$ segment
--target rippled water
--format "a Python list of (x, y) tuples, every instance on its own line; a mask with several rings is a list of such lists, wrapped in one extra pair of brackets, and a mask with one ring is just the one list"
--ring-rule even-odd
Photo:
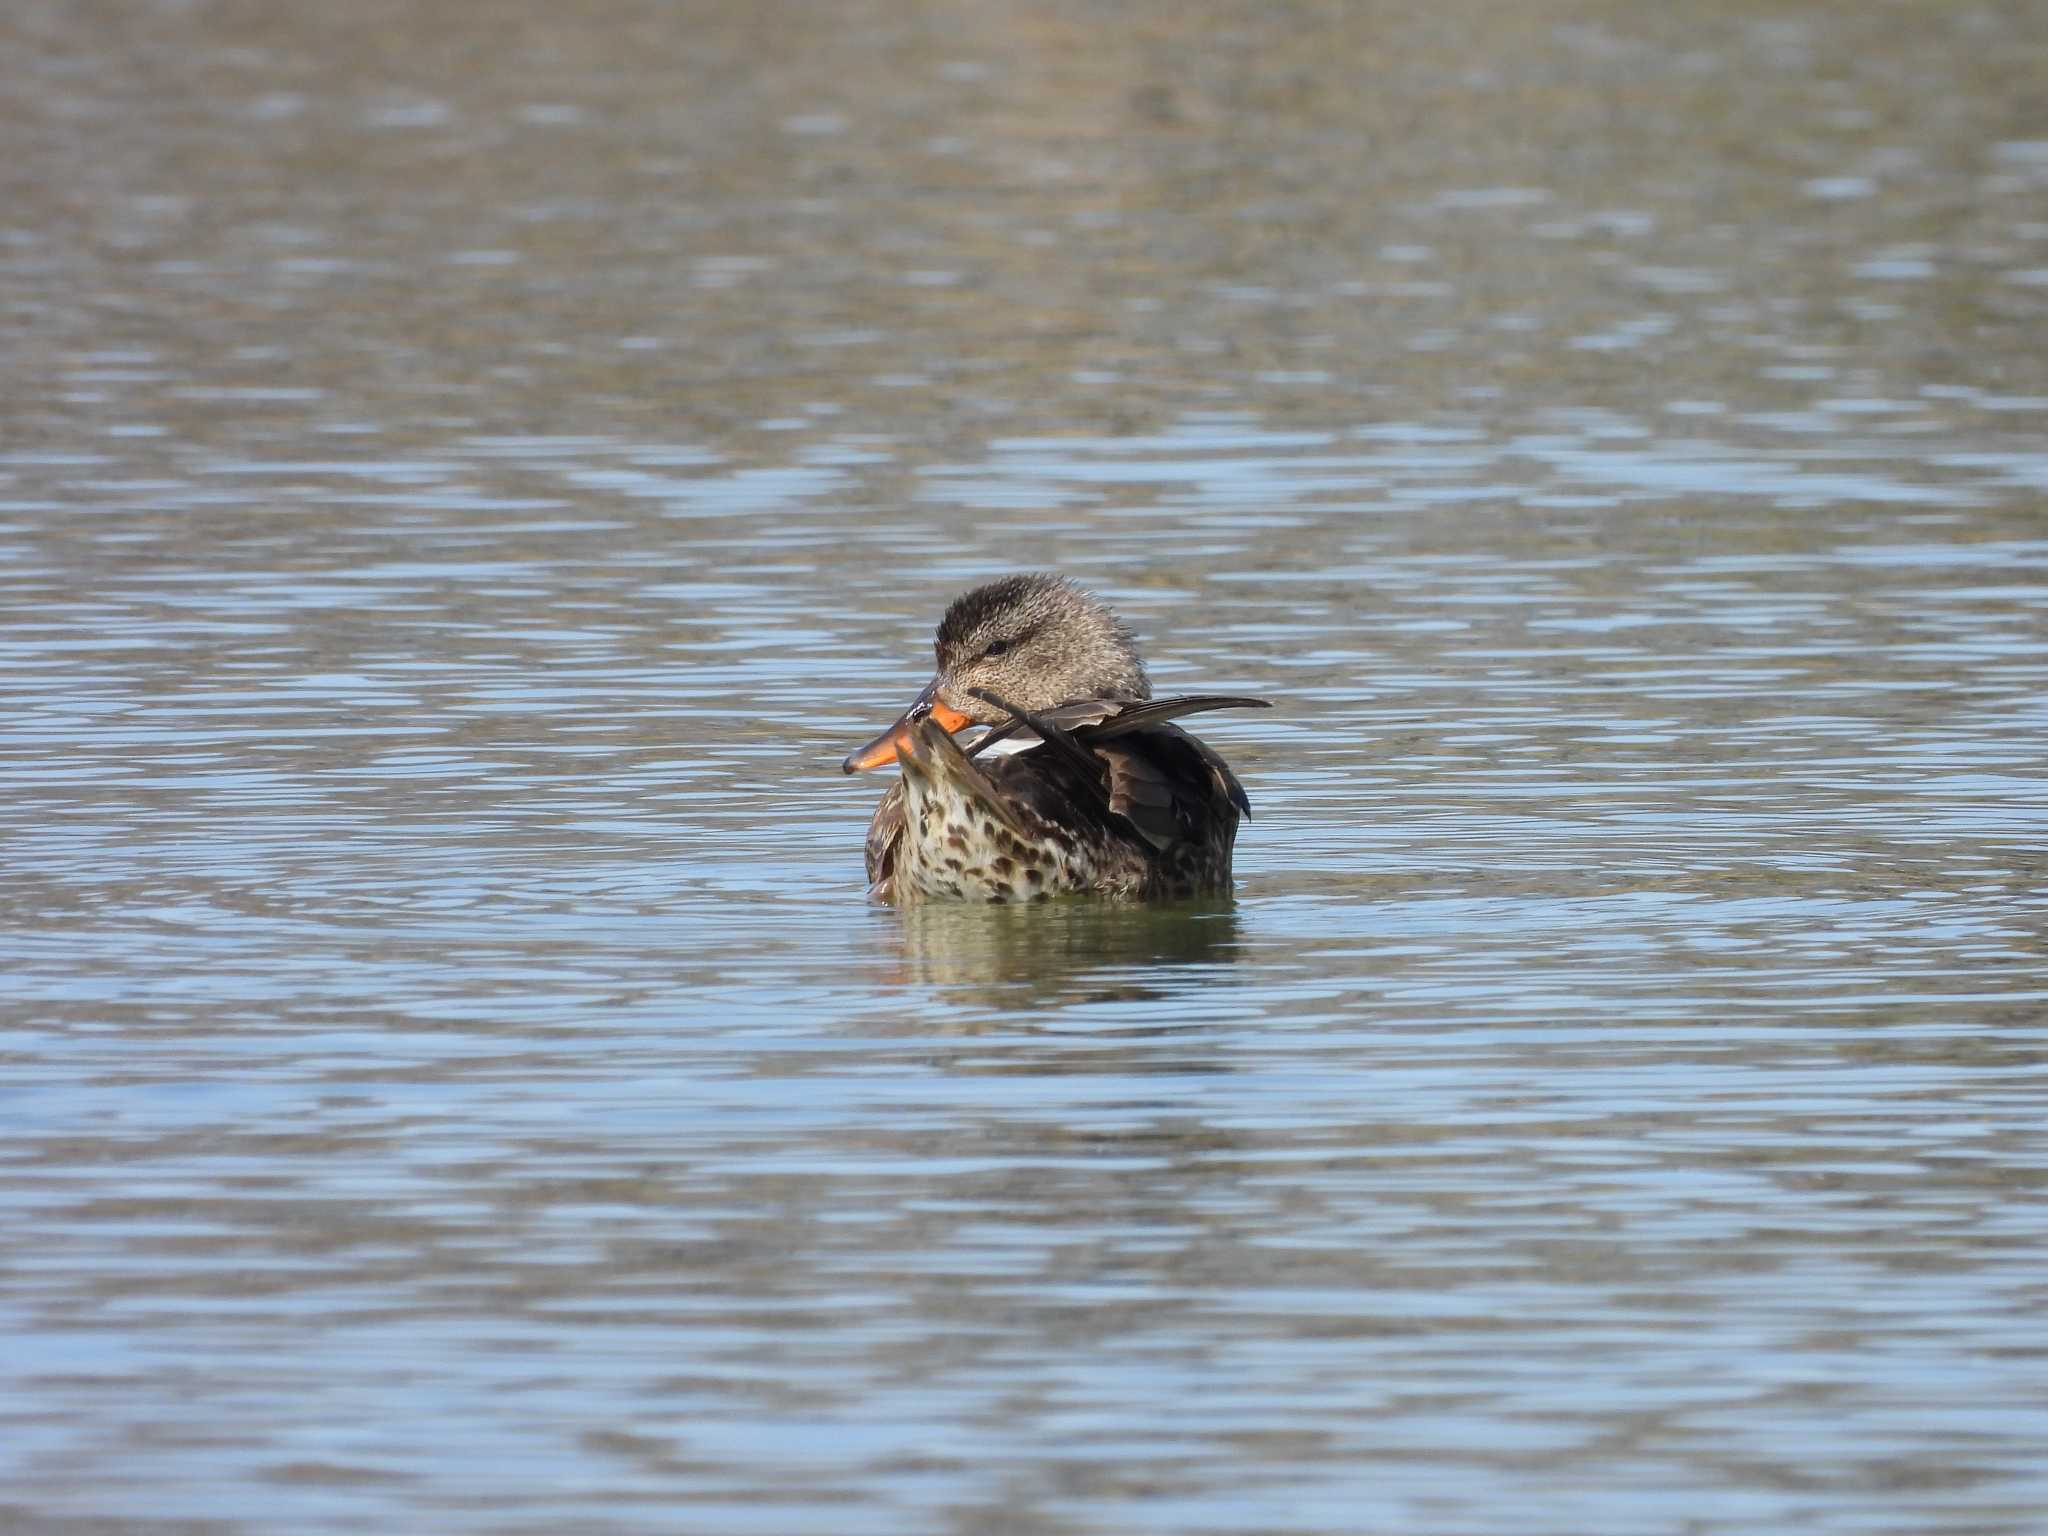
[[(909, 1532), (2035, 1532), (2048, 1505), (2048, 860), (2048, 133), (2034, 8), (1489, 7), (1128, 9), (667, 7), (145, 8), (115, 34), (54, 3), (9, 12), (0, 293), (15, 344), (0, 407), (0, 1529), (40, 1531)], [(836, 768), (924, 679), (936, 613), (967, 583), (1026, 564), (1077, 574), (1134, 622), (1161, 688), (1259, 693), (1276, 711), (1201, 722), (1252, 793), (1235, 902), (1190, 908), (877, 909), (862, 900), (861, 832), (883, 784)]]

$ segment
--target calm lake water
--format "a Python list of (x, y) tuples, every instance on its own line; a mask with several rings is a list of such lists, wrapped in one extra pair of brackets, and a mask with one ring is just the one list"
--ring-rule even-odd
[[(2048, 1500), (2048, 26), (2041, 6), (1082, 6), (190, 3), (101, 9), (30, 0), (0, 18), (0, 291), (8, 353), (0, 418), (0, 1530), (24, 1533), (655, 1533), (980, 1536), (2038, 1533)], [(938, 611), (972, 581), (1036, 565), (1081, 577), (1139, 629), (1161, 689), (1258, 693), (1276, 710), (1200, 721), (1250, 789), (1236, 902), (1190, 909), (881, 910), (863, 900), (861, 834), (885, 781), (836, 769), (924, 680)]]

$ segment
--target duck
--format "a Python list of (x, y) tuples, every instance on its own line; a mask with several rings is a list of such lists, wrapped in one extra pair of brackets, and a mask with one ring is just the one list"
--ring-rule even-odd
[(944, 612), (935, 635), (936, 673), (900, 717), (841, 763), (847, 774), (899, 765), (900, 777), (884, 794), (867, 832), (865, 862), (871, 898), (901, 906), (935, 898), (1006, 903), (1086, 894), (1126, 901), (1182, 900), (1231, 892), (1233, 854), (1240, 818), (1250, 818), (1250, 801), (1235, 774), (1216, 752), (1172, 722), (1218, 708), (1270, 708), (1268, 700), (1230, 695), (1187, 695), (1155, 700), (1135, 635), (1101, 600), (1063, 575), (1028, 571), (987, 582), (957, 597)]

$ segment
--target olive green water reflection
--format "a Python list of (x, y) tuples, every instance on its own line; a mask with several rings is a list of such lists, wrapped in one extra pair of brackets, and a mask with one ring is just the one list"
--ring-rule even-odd
[(1005, 906), (935, 904), (877, 915), (877, 921), (901, 947), (902, 981), (915, 999), (952, 997), (1019, 1007), (1045, 1006), (1082, 998), (1169, 999), (1185, 1004), (1196, 1004), (1203, 988), (1228, 979), (1225, 969), (1240, 956), (1240, 924), (1232, 904), (1123, 906), (1076, 900), (1058, 902), (1036, 916)]
[[(2048, 29), (2039, 6), (1038, 6), (207, 4), (19, 5), (1, 15), (0, 871), (0, 1530), (43, 1532), (1173, 1533), (2034, 1533), (2043, 1508), (2048, 846)], [(1252, 693), (1280, 708), (1202, 726), (1250, 789), (1235, 904), (1184, 910), (879, 911), (862, 902), (861, 835), (879, 787), (835, 766), (927, 675), (932, 620), (971, 580), (1032, 563), (1082, 576), (1138, 627), (1161, 689)]]

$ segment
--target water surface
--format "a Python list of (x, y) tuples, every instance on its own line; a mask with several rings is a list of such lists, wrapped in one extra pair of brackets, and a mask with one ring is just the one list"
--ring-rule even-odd
[[(627, 4), (498, 7), (151, 5), (122, 21), (32, 4), (5, 20), (0, 297), (13, 341), (0, 408), (0, 1331), (0, 1526), (26, 1532), (1328, 1533), (2030, 1533), (2048, 1504), (2048, 1140), (2048, 364), (2048, 137), (2038, 8), (1452, 7), (921, 8)], [(1076, 574), (1136, 625), (1161, 688), (1253, 692), (1279, 708), (1200, 722), (1250, 788), (1236, 901), (1188, 908), (878, 909), (862, 900), (860, 837), (881, 784), (836, 769), (924, 680), (936, 614), (966, 584), (1022, 565)]]

